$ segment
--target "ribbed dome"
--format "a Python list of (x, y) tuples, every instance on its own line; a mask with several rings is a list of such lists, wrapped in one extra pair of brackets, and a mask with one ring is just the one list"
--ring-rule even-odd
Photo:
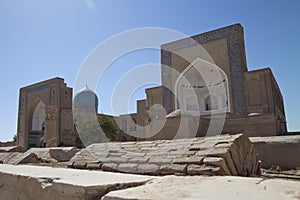
[(96, 94), (86, 86), (86, 87), (79, 91), (74, 98), (74, 103), (75, 107), (83, 108), (88, 109), (95, 108), (96, 113), (98, 109), (98, 98)]

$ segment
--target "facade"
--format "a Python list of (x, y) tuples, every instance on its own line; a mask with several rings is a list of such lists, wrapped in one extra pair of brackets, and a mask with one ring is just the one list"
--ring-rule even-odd
[[(138, 126), (136, 135), (140, 136), (140, 140), (167, 139), (171, 139), (175, 137), (182, 137), (205, 136), (211, 128), (210, 124), (218, 123), (219, 118), (225, 118), (221, 133), (234, 134), (242, 132), (249, 136), (261, 136), (282, 135), (287, 132), (285, 115), (282, 96), (279, 88), (270, 68), (250, 71), (247, 68), (243, 28), (240, 24), (236, 24), (230, 26), (169, 43), (161, 45), (162, 81), (162, 86), (146, 89), (146, 99), (137, 102), (137, 124), (143, 127)], [(161, 130), (156, 130), (158, 125)]]
[(72, 109), (72, 88), (67, 87), (62, 78), (55, 78), (49, 80), (21, 88), (20, 90), (18, 118), (18, 130), (17, 137), (18, 145), (27, 148), (44, 146), (48, 147), (63, 146), (71, 146), (75, 145), (75, 137), (73, 120)]
[[(146, 99), (137, 101), (137, 113), (128, 114), (115, 117), (109, 116), (109, 118), (114, 120), (120, 129), (119, 141), (135, 140), (173, 139), (175, 137), (191, 137), (218, 134), (230, 134), (243, 133), (249, 136), (263, 136), (282, 135), (287, 132), (283, 100), (280, 90), (270, 68), (248, 71), (246, 59), (243, 28), (240, 23), (169, 43), (161, 46), (161, 68), (162, 86), (146, 89)], [(73, 116), (76, 123), (95, 117), (98, 107), (98, 97), (86, 87), (74, 99), (74, 105), (72, 113), (72, 88), (67, 87), (62, 78), (56, 78), (25, 87), (20, 90), (18, 125), (18, 145), (25, 147), (38, 146), (42, 140), (46, 147), (65, 145), (75, 145), (76, 135), (74, 128)], [(76, 114), (79, 108), (81, 116)], [(87, 113), (83, 118), (82, 113)], [(217, 127), (220, 123), (223, 127)]]

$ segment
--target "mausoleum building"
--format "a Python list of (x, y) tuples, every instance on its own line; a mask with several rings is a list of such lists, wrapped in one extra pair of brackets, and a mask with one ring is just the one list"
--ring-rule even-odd
[[(237, 24), (169, 43), (161, 45), (161, 68), (162, 86), (146, 89), (146, 99), (137, 101), (137, 135), (145, 139), (169, 139), (174, 138), (176, 133), (178, 137), (201, 136), (213, 134), (215, 124), (222, 124), (222, 128), (216, 131), (225, 134), (243, 133), (249, 136), (261, 136), (282, 135), (287, 132), (283, 98), (278, 85), (270, 68), (248, 71), (247, 66), (244, 39), (244, 30), (240, 24)], [(179, 130), (179, 125), (184, 125), (183, 130)], [(127, 118), (130, 124), (131, 119)], [(157, 130), (159, 125), (161, 129)]]
[[(282, 135), (287, 132), (283, 98), (278, 85), (270, 68), (248, 71), (246, 59), (243, 28), (240, 23), (169, 43), (161, 45), (161, 68), (162, 86), (146, 89), (146, 99), (137, 101), (137, 112), (114, 117), (116, 123), (120, 129), (120, 140), (141, 140), (172, 139), (176, 137), (192, 137), (221, 134), (232, 134), (243, 133), (248, 136), (263, 136)], [(76, 110), (84, 104), (88, 113), (91, 109), (97, 112), (98, 108), (98, 98), (93, 92), (86, 88), (74, 97), (74, 107), (72, 100), (72, 88), (68, 87), (61, 78), (55, 78), (38, 83), (20, 89), (18, 123), (18, 145), (26, 147), (39, 146), (42, 142), (46, 147), (57, 146), (70, 146), (75, 145), (76, 135), (74, 127), (72, 107)]]

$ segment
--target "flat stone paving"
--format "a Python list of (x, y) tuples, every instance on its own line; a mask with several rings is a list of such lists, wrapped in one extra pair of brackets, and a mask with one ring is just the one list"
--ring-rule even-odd
[(254, 176), (260, 174), (260, 163), (257, 158), (257, 155), (248, 137), (241, 134), (235, 135), (225, 135), (213, 137), (197, 138), (170, 140), (162, 140), (138, 142), (125, 142), (103, 143), (93, 144), (75, 154), (68, 166), (79, 169), (87, 169), (131, 173), (137, 174), (160, 175), (169, 175), (173, 174), (186, 175), (227, 175)]
[(10, 165), (2, 164), (0, 167), (0, 199), (6, 200), (38, 200), (42, 199), (53, 200), (133, 200), (158, 200), (162, 199), (171, 200), (180, 200), (184, 199), (195, 200), (201, 199), (208, 200), (235, 200), (239, 199), (250, 200), (254, 199), (259, 200), (292, 200), (300, 199), (300, 182), (287, 180), (254, 178), (233, 176), (175, 176), (171, 175), (161, 177), (155, 176), (137, 175), (107, 172), (58, 168), (36, 166), (16, 165)]
[(113, 191), (105, 195), (101, 200), (156, 200), (160, 199), (169, 200), (180, 200), (184, 199), (195, 200), (237, 200), (241, 199), (246, 200), (293, 200), (300, 199), (300, 182), (281, 180), (266, 180), (259, 178), (251, 178), (227, 176), (216, 176), (212, 177), (196, 176), (178, 177), (180, 176), (166, 176), (161, 178), (152, 180), (141, 186), (117, 191)]

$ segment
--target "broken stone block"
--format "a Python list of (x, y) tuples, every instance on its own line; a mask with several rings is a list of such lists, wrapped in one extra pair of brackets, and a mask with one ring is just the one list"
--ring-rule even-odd
[[(229, 148), (222, 147), (224, 148), (213, 148), (211, 152), (207, 155), (209, 156), (216, 157), (220, 157), (224, 159), (226, 163), (228, 169), (230, 170), (231, 174), (236, 176), (239, 175), (233, 160), (232, 156), (231, 156)], [(237, 157), (236, 159), (238, 159)]]
[(132, 163), (121, 163), (123, 164), (119, 164), (117, 168), (118, 171), (120, 172), (133, 173), (137, 173), (137, 166), (139, 165)]
[(72, 166), (74, 167), (72, 168), (81, 169), (86, 169), (87, 162), (86, 164), (86, 162), (82, 162), (76, 161), (78, 162), (74, 162)]
[(15, 164), (15, 165), (19, 164), (32, 163), (36, 163), (40, 162), (40, 160), (35, 154), (31, 153), (26, 153), (12, 152), (8, 152), (6, 153), (0, 153), (0, 161), (5, 164)]
[(28, 153), (35, 153), (33, 154), (37, 155), (37, 157), (41, 159), (45, 162), (56, 162), (56, 160), (52, 159), (51, 158), (49, 152), (49, 148), (30, 148), (30, 149), (25, 152)]
[(36, 154), (39, 158), (47, 162), (63, 162), (70, 161), (71, 158), (79, 151), (77, 148), (73, 147), (54, 147), (52, 148), (32, 148), (27, 151), (27, 152)]
[[(84, 162), (97, 162), (97, 157), (96, 159), (95, 155), (92, 155), (92, 152), (86, 149), (82, 149), (74, 155), (71, 159), (70, 161), (73, 162), (81, 161)], [(99, 158), (103, 158), (102, 156)], [(105, 155), (104, 159), (106, 157)]]
[(191, 164), (192, 165), (188, 165), (187, 170), (187, 174), (192, 175), (207, 175), (211, 176), (214, 175), (218, 175), (219, 170), (220, 172), (220, 167), (210, 166), (201, 165)]
[(101, 169), (104, 171), (109, 171), (114, 172), (112, 171), (117, 171), (118, 164), (112, 163), (104, 163), (101, 165)]
[(9, 162), (9, 160), (18, 155), (22, 153), (14, 152), (6, 152), (4, 153), (0, 153), (0, 162), (5, 164)]
[(144, 174), (158, 175), (159, 173), (159, 166), (155, 164), (139, 164), (137, 167), (137, 173)]
[(65, 162), (70, 160), (79, 150), (75, 147), (58, 147), (56, 148), (49, 148), (49, 151), (50, 157), (60, 162)]
[(0, 147), (0, 153), (5, 152), (24, 152), (27, 150), (23, 147), (19, 146), (12, 146), (8, 147)]
[(11, 164), (15, 165), (20, 164), (33, 163), (37, 163), (39, 162), (39, 158), (33, 153), (22, 153), (20, 154), (19, 154), (13, 157), (6, 162), (7, 164)]
[(203, 163), (208, 166), (213, 166), (220, 167), (220, 173), (218, 174), (223, 175), (231, 175), (231, 173), (226, 164), (224, 159), (219, 157), (206, 157), (205, 159), (204, 157)]
[(186, 170), (187, 166), (186, 164), (182, 165), (183, 164), (169, 164), (165, 165), (162, 165), (160, 168), (160, 174), (164, 175), (179, 174), (186, 174)]
[(97, 170), (101, 169), (101, 165), (103, 164), (100, 163), (87, 163), (86, 165), (86, 169), (95, 170)]

